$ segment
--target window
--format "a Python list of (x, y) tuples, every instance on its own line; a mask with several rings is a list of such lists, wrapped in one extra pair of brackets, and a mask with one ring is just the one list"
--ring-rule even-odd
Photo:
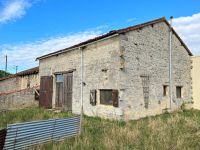
[(176, 96), (177, 98), (181, 98), (182, 96), (182, 87), (181, 86), (177, 86), (176, 89)]
[(39, 99), (39, 91), (40, 90), (36, 89), (35, 94), (35, 100), (38, 101)]
[(64, 80), (64, 76), (61, 74), (57, 74), (56, 77), (56, 82), (63, 82)]
[(168, 87), (169, 86), (165, 85), (163, 87), (163, 96), (167, 96), (167, 91)]
[(101, 104), (112, 105), (113, 104), (112, 101), (112, 90), (100, 90), (100, 102)]
[(114, 107), (118, 107), (118, 90), (106, 89), (101, 89), (100, 92), (100, 104), (109, 105), (113, 105)]

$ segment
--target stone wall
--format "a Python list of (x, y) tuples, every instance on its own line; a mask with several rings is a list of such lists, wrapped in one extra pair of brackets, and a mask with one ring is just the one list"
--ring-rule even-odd
[(16, 77), (12, 77), (14, 78), (10, 78), (5, 80), (0, 81), (0, 93), (1, 93), (14, 90), (19, 89), (20, 89), (19, 81)]
[(34, 87), (32, 86), (37, 86), (41, 85), (39, 84), (40, 80), (39, 82), (40, 77), (39, 79), (39, 74), (30, 74), (32, 75), (17, 76), (13, 77), (3, 80), (0, 81), (0, 93), (5, 93), (17, 90), (19, 90)]
[(31, 89), (27, 89), (16, 92), (11, 93), (7, 94), (1, 94), (0, 97), (0, 110), (11, 110), (27, 108), (34, 107), (38, 107), (38, 102), (39, 101), (35, 100), (35, 92), (33, 88), (29, 88)]
[(18, 77), (19, 79), (20, 89), (24, 89), (29, 87), (27, 86), (31, 87), (35, 86), (39, 86), (40, 84), (39, 85), (40, 81), (39, 74), (30, 74), (32, 75), (27, 75)]
[[(86, 46), (83, 51), (83, 80), (85, 83), (83, 90), (83, 98), (84, 114), (91, 116), (99, 116), (108, 118), (127, 119), (136, 119), (150, 115), (154, 115), (162, 113), (165, 109), (169, 108), (169, 96), (163, 96), (163, 85), (169, 85), (168, 67), (169, 61), (168, 62), (169, 36), (169, 27), (164, 23), (158, 23), (154, 25), (142, 28), (141, 30), (131, 31), (119, 36), (114, 37)], [(81, 51), (77, 48), (76, 50), (70, 51), (40, 60), (40, 76), (54, 76), (53, 99), (53, 107), (55, 107), (55, 79), (54, 72), (61, 72), (76, 69), (73, 73), (73, 96), (72, 109), (73, 113), (80, 113), (81, 107), (81, 95), (80, 97), (81, 89), (80, 79), (81, 73)], [(173, 35), (173, 97), (174, 100), (173, 105), (173, 110), (178, 108), (184, 101), (191, 101), (191, 63), (189, 54), (177, 38)], [(108, 106), (100, 104), (99, 95), (99, 89), (118, 89), (119, 93), (119, 107)], [(149, 99), (148, 108), (144, 108), (144, 97), (141, 76), (143, 75), (149, 77)], [(97, 89), (97, 105), (93, 107), (90, 103), (90, 90), (92, 90)], [(176, 94), (176, 86), (182, 86), (182, 98), (176, 99), (175, 92)]]
[[(167, 96), (163, 96), (163, 85), (169, 86), (169, 27), (164, 23), (157, 23), (152, 26), (148, 26), (138, 30), (132, 31), (120, 36), (120, 46), (124, 51), (125, 69), (120, 72), (120, 78), (121, 96), (120, 107), (123, 107), (124, 113), (124, 118), (131, 119), (135, 119), (151, 115), (159, 114), (170, 107), (169, 102), (170, 102), (168, 91)], [(174, 34), (172, 40), (172, 64), (173, 73), (172, 77), (173, 85), (173, 98), (172, 109), (178, 109), (183, 102), (191, 102), (191, 93), (191, 59), (186, 49), (182, 46), (180, 42)], [(144, 97), (142, 80), (142, 76), (149, 76), (149, 104), (148, 108), (144, 108)], [(182, 98), (176, 98), (176, 86), (182, 86)]]
[[(118, 55), (119, 47), (119, 41), (118, 37), (113, 37), (112, 39), (108, 39), (88, 46), (83, 50), (83, 66), (84, 70), (83, 77), (83, 81), (85, 82), (85, 86), (83, 88), (83, 96), (84, 114), (91, 116), (101, 116), (109, 118), (113, 117), (117, 117), (119, 118), (122, 114), (121, 108), (116, 108), (112, 106), (101, 105), (99, 98), (99, 89), (119, 89), (118, 83), (119, 79), (119, 65), (118, 61), (119, 61)], [(53, 75), (54, 79), (53, 96), (53, 107), (55, 107), (55, 79), (54, 72), (61, 72), (70, 70), (75, 69), (73, 73), (73, 95), (72, 109), (73, 113), (80, 113), (81, 109), (81, 88), (80, 90), (81, 84), (80, 78), (81, 72), (81, 51), (77, 48), (76, 50), (70, 51), (45, 59), (40, 60), (40, 66), (39, 68), (40, 76), (44, 76)], [(94, 89), (98, 90), (97, 91), (97, 105), (93, 107), (90, 103), (90, 90)], [(102, 69), (106, 69), (107, 71), (103, 73)]]

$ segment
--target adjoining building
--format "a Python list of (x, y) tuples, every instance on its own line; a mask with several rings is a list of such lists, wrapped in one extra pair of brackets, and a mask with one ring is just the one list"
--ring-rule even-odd
[(9, 77), (0, 78), (0, 111), (3, 110), (7, 110), (20, 109), (28, 107), (36, 107), (38, 106), (39, 96), (39, 81), (40, 83), (39, 76), (39, 67), (36, 67), (31, 69), (23, 71), (13, 75), (7, 76)]
[(198, 109), (200, 109), (200, 56), (193, 56), (192, 59), (192, 86), (193, 96), (192, 94), (193, 98), (193, 108)]
[[(135, 119), (151, 115), (161, 114), (166, 110), (170, 108), (169, 92), (169, 36), (170, 26), (168, 22), (165, 18), (160, 18), (152, 21), (123, 29), (115, 30), (108, 33), (62, 50), (39, 57), (39, 66), (41, 83), (40, 86), (40, 106), (51, 108), (56, 108), (61, 109), (75, 113), (80, 114), (82, 101), (84, 114), (91, 116), (97, 116), (109, 118), (128, 119)], [(172, 88), (173, 98), (171, 111), (177, 109), (184, 103), (188, 103), (192, 102), (191, 75), (191, 58), (192, 54), (173, 28), (172, 31), (172, 68), (173, 72), (172, 76), (173, 90)]]

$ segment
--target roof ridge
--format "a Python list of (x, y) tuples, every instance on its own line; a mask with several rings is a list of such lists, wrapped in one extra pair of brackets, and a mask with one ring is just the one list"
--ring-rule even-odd
[[(136, 28), (140, 28), (150, 25), (148, 24), (153, 24), (163, 21), (167, 21), (165, 17), (162, 17), (160, 18), (146, 22), (138, 24), (124, 28), (120, 29), (118, 29), (118, 32), (122, 32), (125, 30), (133, 30), (133, 27), (135, 29)], [(128, 31), (124, 31), (126, 32), (128, 32)]]
[[(112, 30), (106, 33), (91, 39), (89, 39), (80, 43), (74, 45), (57, 51), (50, 53), (47, 54), (36, 58), (36, 60), (42, 59), (45, 58), (52, 56), (54, 56), (58, 54), (62, 53), (74, 48), (86, 45), (86, 44), (94, 42), (105, 38), (108, 37), (112, 36), (116, 34), (120, 34), (130, 31), (145, 27), (149, 25), (156, 24), (154, 23), (165, 22), (169, 27), (170, 25), (168, 21), (167, 21), (165, 17), (160, 17), (162, 18), (155, 19), (144, 23), (138, 24), (124, 28), (116, 30)], [(191, 51), (189, 49), (183, 41), (178, 35), (172, 27), (172, 30), (177, 37), (181, 42), (182, 44), (186, 49), (190, 55), (192, 55)]]

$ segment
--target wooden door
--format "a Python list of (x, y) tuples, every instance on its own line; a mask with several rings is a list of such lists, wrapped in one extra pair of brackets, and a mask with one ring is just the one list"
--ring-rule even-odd
[(56, 83), (56, 107), (62, 107), (63, 101), (63, 82), (60, 82)]
[(72, 92), (73, 80), (73, 73), (68, 73), (64, 75), (64, 109), (67, 111), (72, 111), (72, 94), (73, 90)]
[(40, 107), (51, 108), (52, 108), (52, 101), (53, 85), (53, 77), (51, 76), (42, 76), (40, 80), (40, 90), (39, 105)]

